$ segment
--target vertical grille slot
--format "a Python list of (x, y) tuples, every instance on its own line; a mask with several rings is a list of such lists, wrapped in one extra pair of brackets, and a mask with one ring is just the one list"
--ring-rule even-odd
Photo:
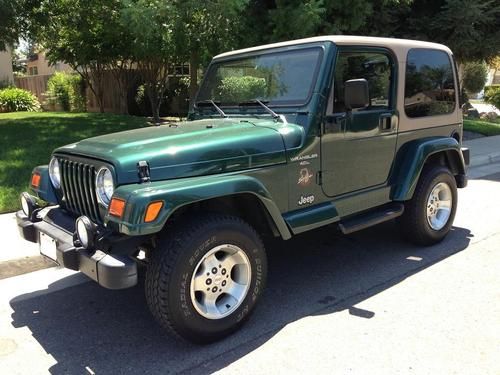
[(93, 222), (101, 222), (95, 188), (95, 167), (91, 165), (63, 159), (59, 159), (61, 172), (61, 183), (64, 195), (63, 204), (65, 208), (74, 213), (88, 216)]

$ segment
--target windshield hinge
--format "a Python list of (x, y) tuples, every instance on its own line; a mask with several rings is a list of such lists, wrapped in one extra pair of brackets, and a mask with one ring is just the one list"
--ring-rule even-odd
[(138, 175), (140, 179), (141, 183), (151, 182), (150, 174), (150, 170), (149, 163), (146, 161), (139, 161), (137, 164)]

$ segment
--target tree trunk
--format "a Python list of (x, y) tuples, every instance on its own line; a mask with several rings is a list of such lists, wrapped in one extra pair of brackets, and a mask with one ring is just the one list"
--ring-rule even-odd
[(193, 49), (190, 56), (190, 82), (189, 89), (190, 105), (194, 101), (196, 94), (198, 90), (198, 75), (199, 59), (199, 55), (197, 49)]
[(159, 125), (160, 121), (160, 115), (159, 117), (160, 108), (161, 104), (160, 95), (157, 89), (153, 87), (152, 87), (151, 83), (145, 84), (146, 93), (147, 93), (150, 102), (153, 120), (153, 122), (157, 125)]

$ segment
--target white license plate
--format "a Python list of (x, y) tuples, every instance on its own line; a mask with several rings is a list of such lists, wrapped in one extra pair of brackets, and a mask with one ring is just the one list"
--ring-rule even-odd
[(55, 262), (57, 262), (56, 247), (56, 241), (49, 236), (41, 232), (39, 232), (39, 245), (40, 253), (45, 256), (49, 258)]

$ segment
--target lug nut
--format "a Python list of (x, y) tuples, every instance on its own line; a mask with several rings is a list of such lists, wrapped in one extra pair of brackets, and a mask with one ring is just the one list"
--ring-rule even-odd
[(206, 280), (206, 285), (210, 285), (212, 282), (212, 281), (210, 278)]
[(215, 285), (212, 289), (213, 294), (214, 293), (217, 292), (217, 288), (218, 289)]
[(222, 286), (225, 286), (226, 284), (226, 280), (223, 280), (222, 282)]
[(226, 274), (226, 269), (225, 268), (223, 269), (222, 270), (221, 272), (223, 276), (224, 275)]
[(212, 273), (215, 274), (217, 273), (217, 268), (215, 267), (212, 268)]

